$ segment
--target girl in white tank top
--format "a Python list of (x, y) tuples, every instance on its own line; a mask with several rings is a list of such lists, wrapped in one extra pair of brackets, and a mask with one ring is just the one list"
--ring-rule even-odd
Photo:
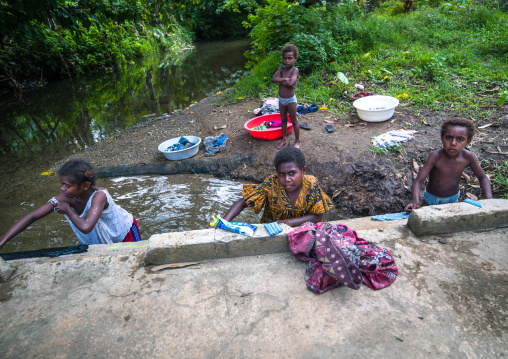
[(136, 220), (132, 215), (115, 203), (106, 189), (95, 187), (96, 176), (93, 167), (86, 161), (79, 159), (72, 159), (65, 163), (58, 172), (62, 186), (60, 195), (54, 197), (45, 204), (15, 223), (7, 232), (0, 237), (0, 248), (8, 241), (37, 220), (53, 212), (64, 214), (81, 243), (86, 244), (106, 244), (127, 241), (137, 241), (141, 240)]

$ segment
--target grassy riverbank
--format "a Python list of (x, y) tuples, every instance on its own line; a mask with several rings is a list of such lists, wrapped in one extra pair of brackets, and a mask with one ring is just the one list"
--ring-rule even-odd
[[(356, 92), (354, 83), (362, 83), (367, 90), (398, 97), (404, 105), (423, 106), (435, 110), (453, 107), (458, 114), (466, 116), (472, 111), (479, 115), (491, 113), (497, 109), (496, 101), (508, 87), (508, 64), (505, 59), (508, 54), (508, 14), (487, 6), (465, 7), (442, 6), (438, 8), (422, 7), (409, 13), (391, 15), (387, 9), (380, 8), (372, 13), (364, 14), (363, 9), (350, 5), (312, 11), (313, 16), (319, 15), (324, 25), (320, 33), (313, 35), (294, 34), (286, 39), (299, 47), (301, 56), (295, 65), (303, 69), (297, 91), (300, 102), (312, 102), (340, 112), (350, 109), (350, 96)], [(230, 96), (233, 101), (238, 97), (258, 94), (262, 97), (276, 94), (277, 85), (269, 82), (280, 61), (280, 47), (275, 47), (254, 67), (251, 75), (238, 83)], [(349, 81), (348, 85), (337, 79), (338, 72), (344, 73)], [(258, 44), (253, 51), (269, 50), (274, 45), (268, 44), (261, 48)], [(259, 41), (262, 37), (254, 33), (253, 42)]]

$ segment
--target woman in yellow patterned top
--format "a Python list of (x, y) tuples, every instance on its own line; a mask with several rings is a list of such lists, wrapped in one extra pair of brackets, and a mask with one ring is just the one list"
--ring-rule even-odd
[(268, 223), (276, 221), (295, 227), (307, 222), (319, 223), (322, 219), (322, 214), (332, 206), (330, 199), (320, 187), (316, 178), (305, 174), (307, 169), (303, 153), (295, 147), (287, 147), (277, 152), (274, 163), (277, 174), (267, 177), (261, 185), (246, 184), (242, 190), (243, 198), (234, 203), (224, 216), (224, 220), (231, 221), (246, 207), (251, 207), (254, 212), (258, 213), (264, 208), (261, 223)]

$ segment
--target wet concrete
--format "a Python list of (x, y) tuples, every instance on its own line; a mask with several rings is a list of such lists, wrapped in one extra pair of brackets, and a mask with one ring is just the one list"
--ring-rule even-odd
[(415, 237), (405, 224), (368, 222), (359, 219), (348, 222), (361, 236), (391, 251), (399, 268), (399, 276), (392, 286), (375, 292), (364, 286), (357, 291), (341, 287), (320, 295), (307, 290), (304, 280), (306, 264), (285, 253), (205, 261), (189, 267), (156, 271), (142, 263), (148, 241), (107, 246), (90, 246), (88, 253), (58, 258), (8, 261), (16, 270), (8, 282), (0, 285), (0, 354), (2, 358), (41, 357), (75, 358), (102, 357), (129, 358), (220, 358), (243, 357), (276, 358), (361, 357), (372, 356), (414, 358), (496, 358), (508, 355), (508, 334), (506, 321), (508, 289), (508, 229), (463, 232), (436, 236)]

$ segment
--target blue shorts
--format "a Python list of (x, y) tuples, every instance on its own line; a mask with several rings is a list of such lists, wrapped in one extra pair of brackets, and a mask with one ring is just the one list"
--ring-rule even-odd
[(284, 106), (286, 106), (291, 103), (297, 103), (297, 100), (295, 95), (294, 95), (290, 98), (281, 98), (280, 96), (278, 97), (279, 103), (283, 105)]
[(458, 202), (459, 194), (460, 196), (460, 191), (455, 195), (448, 197), (438, 197), (434, 195), (431, 194), (425, 190), (424, 193), (424, 199), (427, 204), (432, 205), (438, 205), (443, 204), (454, 203)]

